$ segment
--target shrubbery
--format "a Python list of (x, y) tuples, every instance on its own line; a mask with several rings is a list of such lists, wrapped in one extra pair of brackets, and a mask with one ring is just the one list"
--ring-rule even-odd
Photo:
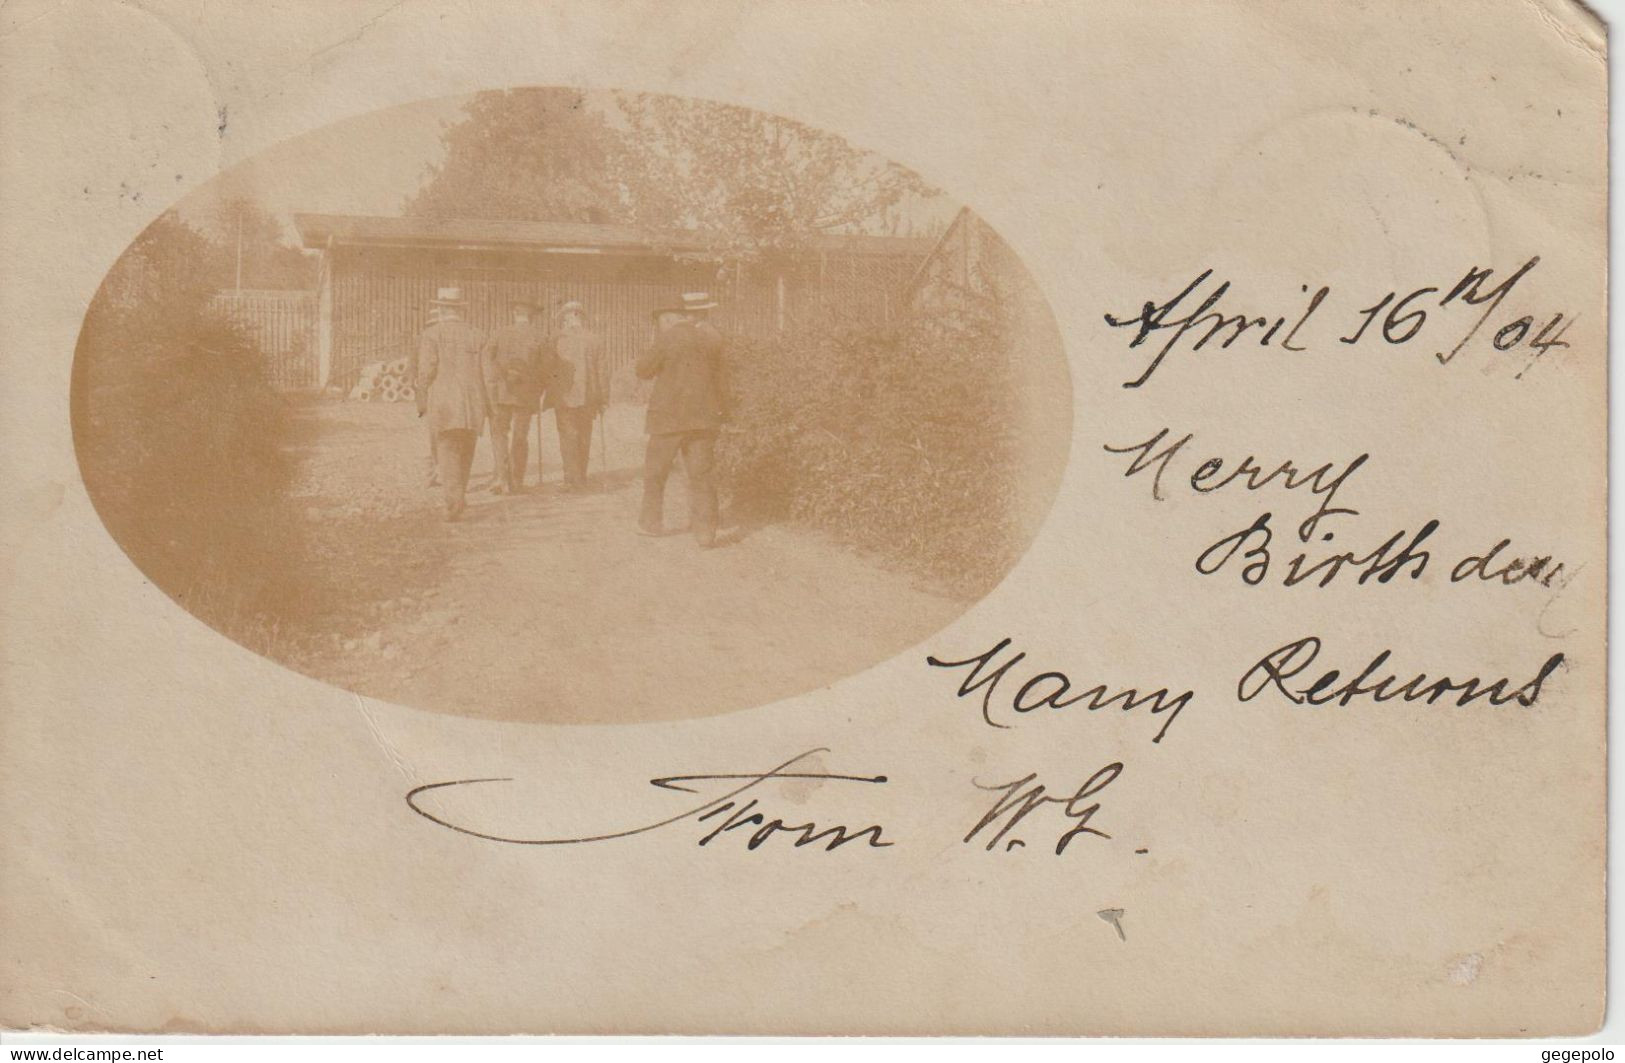
[(797, 519), (825, 530), (845, 543), (880, 554), (958, 594), (978, 594), (997, 582), (1023, 549), (1029, 529), (1023, 526), (1019, 399), (1012, 369), (1010, 332), (995, 305), (915, 317), (888, 325), (834, 326), (768, 343), (736, 340), (729, 354), (734, 420), (722, 439), (718, 462), (736, 514)]
[(80, 467), (93, 503), (114, 538), (147, 577), (209, 624), (242, 641), (264, 641), (273, 614), (295, 598), (296, 522), (288, 517), (287, 490), (292, 470), (285, 445), (290, 423), (288, 406), (262, 376), (260, 351), (238, 329), (209, 310), (210, 285), (190, 282), (183, 261), (196, 234), (161, 219), (116, 266), (91, 306), (75, 354), (72, 420)]

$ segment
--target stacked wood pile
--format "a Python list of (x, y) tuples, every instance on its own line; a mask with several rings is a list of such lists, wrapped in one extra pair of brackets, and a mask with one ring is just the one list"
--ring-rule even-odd
[(413, 401), (415, 394), (414, 385), (408, 375), (408, 366), (405, 357), (391, 361), (372, 363), (363, 367), (357, 384), (350, 392), (350, 399), (378, 402), (400, 402)]

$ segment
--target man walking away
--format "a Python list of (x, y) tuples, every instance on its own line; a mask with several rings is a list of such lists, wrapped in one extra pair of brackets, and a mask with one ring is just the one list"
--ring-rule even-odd
[(587, 484), (593, 422), (603, 409), (607, 398), (607, 386), (601, 339), (586, 326), (584, 307), (578, 301), (568, 301), (559, 310), (560, 331), (554, 345), (553, 371), (547, 388), (546, 405), (555, 410), (566, 491), (581, 491)]
[(427, 394), (427, 413), (436, 441), (447, 520), (457, 520), (464, 510), (467, 483), (478, 435), (483, 428), (488, 404), (482, 368), (483, 336), (461, 317), (466, 303), (459, 288), (439, 288), (435, 304), (440, 307), (441, 319), (425, 331), (419, 353), (416, 387)]
[(537, 415), (543, 377), (543, 335), (532, 322), (532, 313), (539, 307), (533, 301), (521, 300), (511, 304), (512, 322), (497, 331), (487, 343), (483, 353), (483, 370), (486, 393), (490, 403), (490, 435), (495, 471), (491, 490), (496, 493), (519, 493), (523, 488), (529, 457), (528, 437), (532, 418)]
[[(423, 388), (416, 386), (418, 375), (418, 365), (422, 338), (421, 333), (419, 345), (411, 347), (408, 352), (407, 379), (414, 381), (414, 402), (418, 417), (424, 418), (428, 409), (427, 394)], [(425, 425), (428, 442), (428, 487), (439, 486), (437, 451), (437, 438), (431, 422), (425, 421)], [(426, 328), (434, 326), (440, 319), (440, 306), (431, 304), (427, 317)]]
[[(709, 311), (718, 305), (707, 293), (684, 293), (680, 318), (659, 333), (651, 347), (637, 359), (637, 376), (654, 380), (647, 413), (646, 430), (649, 436), (645, 457), (643, 498), (638, 533), (649, 536), (663, 535), (663, 504), (665, 483), (679, 452), (682, 456), (688, 483), (691, 530), (701, 548), (715, 546), (718, 518), (717, 492), (714, 480), (715, 443), (721, 425), (727, 418), (727, 386), (721, 333), (707, 321)], [(656, 310), (657, 321), (671, 309)]]

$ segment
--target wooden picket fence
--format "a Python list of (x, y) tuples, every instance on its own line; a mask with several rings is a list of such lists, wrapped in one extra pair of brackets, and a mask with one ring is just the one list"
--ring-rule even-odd
[(247, 329), (264, 355), (266, 377), (278, 390), (293, 391), (316, 389), (321, 386), (316, 337), (317, 297), (315, 292), (299, 290), (226, 290), (216, 296), (215, 307)]

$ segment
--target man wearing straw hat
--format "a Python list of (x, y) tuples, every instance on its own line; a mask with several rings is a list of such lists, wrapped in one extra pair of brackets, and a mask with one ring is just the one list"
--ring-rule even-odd
[(483, 372), (490, 409), (491, 443), (496, 472), (491, 489), (495, 493), (517, 493), (523, 488), (529, 457), (528, 435), (532, 418), (537, 415), (542, 383), (549, 369), (544, 363), (544, 336), (531, 320), (538, 304), (526, 298), (511, 303), (512, 321), (494, 334), (485, 346)]
[(681, 307), (663, 308), (654, 312), (657, 323), (674, 310), (679, 313), (637, 360), (637, 375), (654, 381), (647, 412), (646, 429), (649, 436), (645, 460), (643, 497), (638, 532), (647, 536), (662, 536), (664, 486), (677, 456), (681, 453), (688, 483), (690, 528), (702, 548), (714, 546), (718, 522), (717, 493), (713, 475), (716, 436), (727, 415), (727, 389), (722, 336), (708, 321), (708, 312), (718, 305), (706, 292), (684, 293)]
[(427, 402), (426, 410), (435, 438), (447, 520), (457, 520), (464, 510), (466, 490), (476, 441), (484, 425), (488, 403), (482, 365), (483, 336), (461, 317), (466, 303), (459, 287), (440, 288), (434, 301), (440, 312), (440, 319), (425, 330), (419, 349), (416, 386)]
[(607, 385), (601, 340), (586, 326), (584, 306), (579, 302), (572, 300), (563, 304), (558, 311), (559, 332), (555, 341), (552, 371), (547, 388), (545, 406), (555, 412), (566, 491), (581, 491), (587, 484), (593, 422), (606, 405)]

